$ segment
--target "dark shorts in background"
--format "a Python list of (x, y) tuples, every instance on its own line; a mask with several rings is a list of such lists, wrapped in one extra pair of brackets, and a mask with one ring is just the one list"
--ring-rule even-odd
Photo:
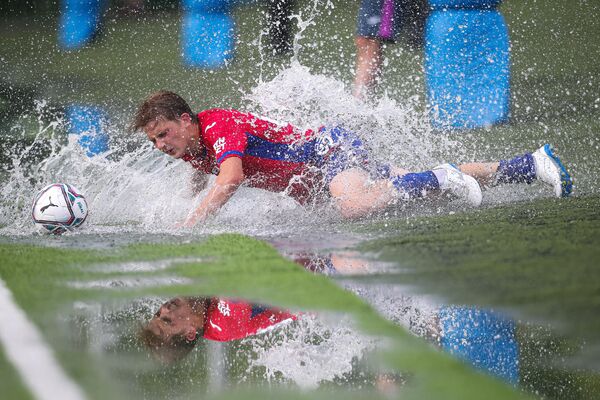
[(359, 12), (357, 20), (357, 35), (362, 37), (375, 38), (385, 41), (395, 41), (401, 30), (402, 0), (361, 0)]

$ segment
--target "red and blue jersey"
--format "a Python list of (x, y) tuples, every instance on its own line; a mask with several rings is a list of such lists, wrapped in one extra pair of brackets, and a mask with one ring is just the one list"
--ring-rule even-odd
[(253, 335), (265, 332), (281, 324), (295, 320), (297, 316), (285, 311), (251, 304), (244, 302), (216, 298), (211, 300), (209, 307), (206, 314), (206, 320), (204, 326), (203, 337), (210, 340), (221, 341), (228, 341), (241, 339)]
[(276, 192), (284, 191), (301, 202), (307, 201), (313, 180), (318, 178), (310, 173), (307, 167), (317, 157), (315, 147), (315, 132), (311, 130), (302, 131), (289, 124), (286, 125), (235, 110), (210, 109), (199, 113), (198, 118), (201, 150), (198, 156), (184, 156), (183, 160), (190, 162), (194, 168), (210, 174), (218, 174), (221, 163), (232, 156), (242, 158), (243, 171), (249, 186)]
[(361, 140), (356, 134), (341, 127), (321, 128), (317, 131), (309, 130), (303, 131), (289, 124), (281, 124), (265, 118), (235, 110), (217, 109), (209, 109), (198, 114), (200, 150), (197, 156), (185, 155), (182, 159), (191, 163), (194, 168), (209, 174), (218, 174), (221, 163), (231, 157), (237, 157), (241, 159), (246, 182), (249, 186), (276, 192), (284, 192), (301, 203), (317, 198), (318, 193), (326, 193), (327, 184), (336, 175), (348, 168), (357, 167), (374, 171), (376, 177), (381, 177), (380, 167), (370, 162), (368, 153)]

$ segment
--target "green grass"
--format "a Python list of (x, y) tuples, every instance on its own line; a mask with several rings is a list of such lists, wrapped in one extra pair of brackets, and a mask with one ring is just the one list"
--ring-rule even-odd
[[(381, 317), (359, 298), (343, 290), (326, 277), (310, 274), (297, 265), (283, 258), (272, 248), (263, 242), (238, 235), (213, 236), (204, 242), (185, 245), (140, 245), (127, 247), (117, 251), (91, 251), (56, 249), (19, 245), (0, 245), (0, 275), (6, 282), (20, 306), (24, 308), (45, 335), (69, 373), (86, 388), (92, 398), (103, 398), (107, 394), (99, 389), (107, 384), (114, 392), (111, 396), (124, 397), (131, 395), (132, 382), (126, 383), (108, 367), (119, 363), (118, 373), (132, 379), (141, 379), (151, 371), (154, 378), (160, 376), (166, 391), (178, 382), (175, 377), (185, 373), (185, 368), (170, 370), (151, 369), (148, 359), (127, 357), (131, 352), (101, 354), (85, 351), (78, 343), (85, 339), (85, 332), (72, 332), (73, 325), (65, 322), (65, 314), (73, 301), (114, 301), (120, 297), (130, 300), (140, 296), (211, 295), (238, 297), (294, 309), (331, 311), (349, 313), (354, 316), (363, 332), (389, 339), (392, 344), (385, 352), (385, 362), (396, 370), (415, 375), (402, 393), (408, 398), (438, 398), (457, 399), (480, 398), (483, 392), (489, 398), (508, 399), (522, 396), (502, 383), (474, 372), (468, 367), (435, 350), (424, 342)], [(127, 260), (152, 260), (179, 257), (201, 257), (207, 261), (179, 265), (167, 270), (169, 274), (194, 279), (194, 284), (175, 287), (171, 286), (140, 290), (73, 290), (65, 286), (66, 282), (112, 275), (89, 270), (91, 264), (120, 262)], [(131, 370), (127, 370), (126, 365), (136, 366)]]
[[(572, 311), (590, 312), (599, 307), (600, 271), (596, 264), (600, 254), (600, 214), (598, 210), (600, 200), (598, 196), (559, 200), (550, 199), (479, 210), (468, 213), (392, 223), (384, 229), (395, 234), (362, 245), (363, 250), (376, 252), (384, 259), (397, 260), (403, 268), (410, 268), (415, 274), (402, 273), (402, 280), (411, 282), (422, 277), (442, 292), (453, 293), (468, 301), (471, 295), (481, 301), (502, 305), (538, 303), (548, 310), (561, 310), (553, 306), (574, 307), (565, 311), (564, 317), (573, 317), (585, 324), (599, 324), (598, 319), (579, 318), (580, 314)], [(591, 333), (600, 332), (599, 326), (593, 325), (581, 330)], [(425, 279), (430, 275), (437, 279)]]
[[(521, 322), (519, 330), (521, 384), (529, 390), (553, 398), (593, 399), (597, 397), (600, 380), (598, 365), (600, 338), (600, 269), (597, 264), (600, 257), (600, 196), (594, 195), (567, 199), (550, 199), (524, 202), (452, 215), (387, 222), (367, 228), (379, 232), (380, 238), (359, 245), (361, 251), (375, 255), (379, 260), (392, 261), (400, 270), (354, 280), (412, 286), (417, 293), (441, 296), (449, 303), (475, 305), (505, 312)], [(539, 327), (552, 326), (550, 331)]]
[(417, 285), (430, 293), (442, 294), (453, 302), (491, 306), (515, 311), (517, 315), (526, 315), (528, 320), (552, 321), (559, 331), (566, 332), (572, 337), (588, 339), (593, 343), (600, 343), (600, 320), (597, 315), (600, 308), (600, 270), (596, 261), (600, 258), (600, 196), (591, 196), (559, 200), (549, 199), (484, 209), (462, 214), (388, 223), (385, 237), (362, 245), (361, 250), (376, 253), (382, 260), (394, 260), (403, 270), (397, 274), (386, 275), (385, 280)]

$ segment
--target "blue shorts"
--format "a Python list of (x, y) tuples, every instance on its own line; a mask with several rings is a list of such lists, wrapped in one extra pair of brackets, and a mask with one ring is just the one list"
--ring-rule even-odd
[(319, 137), (316, 139), (315, 152), (319, 156), (316, 163), (318, 167), (322, 169), (326, 182), (328, 185), (335, 176), (344, 171), (353, 168), (358, 168), (364, 170), (369, 173), (372, 179), (384, 179), (390, 177), (390, 166), (387, 164), (382, 164), (371, 159), (369, 152), (361, 138), (357, 134), (342, 127), (338, 126), (330, 128), (321, 128)]
[(357, 36), (379, 39), (385, 41), (395, 41), (401, 30), (401, 0), (361, 0), (359, 12), (357, 20)]

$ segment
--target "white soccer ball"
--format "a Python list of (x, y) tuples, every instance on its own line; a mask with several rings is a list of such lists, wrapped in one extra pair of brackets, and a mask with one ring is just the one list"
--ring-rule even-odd
[(34, 199), (32, 213), (33, 221), (46, 230), (54, 234), (61, 234), (65, 232), (76, 228), (82, 225), (88, 214), (88, 208), (87, 203), (83, 195), (74, 187), (68, 184), (56, 183), (47, 186), (40, 191)]

